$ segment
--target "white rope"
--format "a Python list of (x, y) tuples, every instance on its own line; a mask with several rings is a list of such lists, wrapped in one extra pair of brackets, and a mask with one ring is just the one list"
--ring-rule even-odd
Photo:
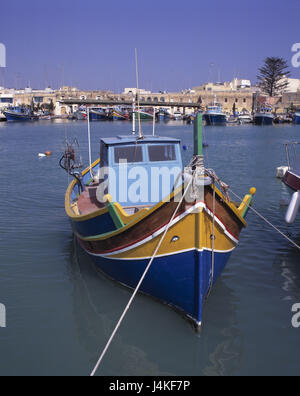
[[(280, 230), (267, 219), (255, 209), (251, 206), (248, 204), (246, 204), (249, 209), (251, 210), (259, 217), (263, 220), (274, 229), (287, 240), (294, 246), (298, 249), (300, 250), (300, 246), (292, 240)], [(228, 190), (237, 198), (242, 201), (244, 200), (236, 194), (230, 189)]]
[(215, 230), (216, 202), (216, 193), (215, 180), (213, 180), (213, 212), (212, 231), (211, 239), (212, 241), (212, 250), (211, 269), (211, 277), (208, 291), (206, 297), (207, 300), (210, 295), (213, 287), (214, 274), (215, 272)]
[(133, 301), (146, 275), (149, 270), (152, 263), (157, 253), (160, 248), (163, 241), (172, 223), (189, 188), (192, 182), (193, 178), (191, 178), (190, 182), (185, 190), (183, 195), (174, 212), (171, 219), (166, 228), (155, 250), (153, 255), (148, 264), (137, 286), (121, 316), (117, 324), (102, 353), (95, 367), (90, 376), (92, 377), (94, 376), (102, 361), (109, 347), (123, 320)]

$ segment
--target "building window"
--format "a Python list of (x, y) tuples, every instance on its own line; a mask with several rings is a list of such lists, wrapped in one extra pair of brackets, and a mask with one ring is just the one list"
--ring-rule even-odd
[(244, 97), (243, 102), (246, 103), (246, 98), (245, 99)]
[(151, 102), (152, 101), (151, 97), (148, 97), (147, 100), (147, 102)]
[(7, 103), (12, 104), (13, 103), (13, 99), (11, 98), (0, 98), (0, 102), (3, 103)]
[(35, 103), (43, 103), (44, 99), (43, 97), (34, 97), (33, 99)]
[(160, 100), (160, 102), (165, 102), (165, 98), (163, 97), (161, 97)]
[(228, 101), (228, 99), (226, 98), (224, 100), (226, 104)]
[(236, 97), (235, 102), (238, 103), (238, 98), (237, 99)]

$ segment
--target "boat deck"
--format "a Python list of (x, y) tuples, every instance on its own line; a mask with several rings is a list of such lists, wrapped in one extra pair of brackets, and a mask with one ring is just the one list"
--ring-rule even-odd
[(96, 193), (98, 187), (98, 183), (97, 185), (87, 186), (85, 191), (80, 195), (77, 202), (77, 206), (80, 214), (85, 215), (92, 213), (105, 207), (105, 205), (97, 200)]
[[(105, 204), (98, 201), (96, 194), (99, 184), (94, 184), (90, 186), (86, 186), (86, 190), (80, 195), (77, 201), (73, 204), (72, 209), (76, 215), (87, 215), (99, 210), (105, 207)], [(150, 207), (143, 205), (140, 206), (138, 205), (123, 207), (124, 211), (129, 215), (135, 214), (143, 209), (147, 209)]]

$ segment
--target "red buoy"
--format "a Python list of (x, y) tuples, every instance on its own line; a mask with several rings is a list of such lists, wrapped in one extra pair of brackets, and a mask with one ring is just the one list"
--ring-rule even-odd
[(46, 151), (45, 154), (47, 156), (51, 156), (52, 154), (52, 152), (50, 151)]

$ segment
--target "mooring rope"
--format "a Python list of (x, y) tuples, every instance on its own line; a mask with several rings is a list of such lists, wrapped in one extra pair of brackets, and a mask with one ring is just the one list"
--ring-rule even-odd
[[(249, 204), (246, 203), (247, 207), (251, 210), (259, 217), (275, 230), (287, 240), (294, 246), (298, 249), (300, 250), (300, 246), (295, 242), (291, 239), (278, 228), (274, 225), (266, 218), (254, 208)], [(237, 198), (242, 201), (244, 200), (230, 189), (228, 190)]]
[(122, 322), (134, 299), (140, 287), (156, 256), (167, 233), (169, 229), (172, 224), (175, 217), (187, 193), (192, 182), (193, 178), (192, 177), (182, 196), (180, 201), (177, 206), (171, 218), (171, 219), (167, 225), (165, 230), (150, 260), (131, 297), (121, 316), (104, 349), (103, 350), (101, 355), (97, 363), (90, 376), (92, 377), (94, 376), (102, 361)]
[(215, 270), (215, 227), (216, 207), (216, 192), (215, 181), (213, 178), (213, 211), (212, 230), (211, 240), (212, 242), (212, 249), (211, 268), (211, 275), (210, 282), (208, 290), (206, 297), (207, 300), (209, 297), (213, 287), (213, 283)]

